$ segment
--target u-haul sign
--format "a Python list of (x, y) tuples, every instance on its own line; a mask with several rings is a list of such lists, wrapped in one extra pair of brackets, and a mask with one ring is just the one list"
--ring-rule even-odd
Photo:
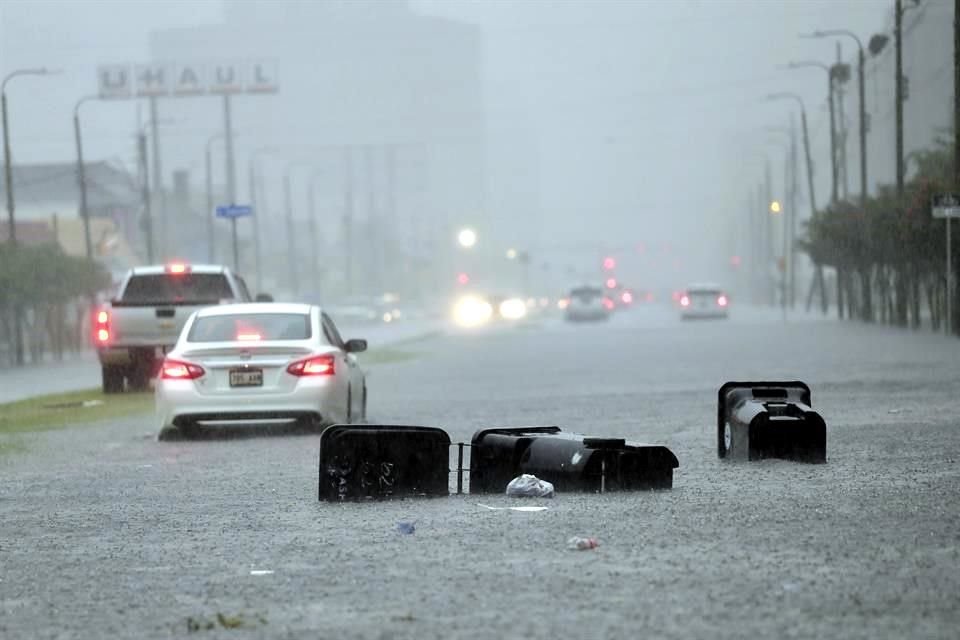
[(121, 99), (143, 97), (171, 97), (249, 93), (273, 93), (278, 91), (278, 75), (276, 62), (268, 60), (250, 61), (225, 61), (202, 63), (160, 63), (103, 65), (98, 68), (98, 84), (100, 97), (104, 99)]

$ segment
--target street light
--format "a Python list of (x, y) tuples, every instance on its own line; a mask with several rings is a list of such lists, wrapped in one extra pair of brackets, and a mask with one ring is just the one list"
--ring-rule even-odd
[(797, 94), (789, 92), (780, 92), (767, 95), (767, 100), (794, 100), (800, 105), (803, 138), (806, 163), (808, 186), (811, 206), (811, 210), (815, 212), (816, 208), (816, 202), (814, 190), (813, 172), (812, 161), (810, 151), (808, 130), (806, 112), (804, 103), (801, 97)]
[[(865, 56), (863, 44), (857, 35), (850, 30), (836, 29), (834, 30), (819, 30), (809, 34), (802, 35), (799, 37), (808, 38), (849, 37), (855, 41), (858, 47), (858, 85), (860, 120), (859, 124), (861, 183), (861, 205), (865, 208), (867, 197), (867, 151), (866, 146), (867, 124), (867, 116), (865, 102)], [(886, 43), (885, 36), (874, 36), (870, 43), (872, 55), (877, 55)]]
[(769, 205), (769, 209), (772, 214), (780, 214), (782, 211), (782, 206), (780, 202), (776, 200), (772, 200)]
[(831, 188), (831, 202), (836, 203), (838, 200), (838, 166), (836, 132), (836, 127), (834, 89), (834, 73), (830, 65), (814, 61), (789, 62), (786, 68), (795, 69), (815, 67), (820, 68), (826, 71), (828, 83), (828, 98), (830, 125), (831, 173), (832, 177)]
[(87, 196), (87, 187), (83, 154), (81, 128), (79, 116), (79, 107), (86, 102), (99, 99), (98, 95), (89, 95), (81, 98), (74, 104), (73, 119), (77, 157), (77, 176), (80, 200), (80, 213), (83, 224), (86, 255), (89, 260), (93, 260), (93, 250)]
[(511, 248), (507, 250), (506, 254), (506, 258), (509, 260), (513, 260), (517, 258), (518, 254), (517, 250), (513, 248)]
[(460, 230), (457, 237), (458, 243), (461, 247), (468, 249), (474, 247), (477, 241), (477, 234), (472, 228), (465, 228)]
[[(57, 74), (61, 72), (42, 68), (28, 68), (16, 70), (8, 74), (0, 84), (0, 112), (2, 112), (6, 196), (9, 230), (9, 242), (14, 248), (17, 244), (15, 221), (15, 204), (12, 174), (9, 125), (7, 99), (5, 90), (8, 82), (16, 76), (33, 75), (37, 76)], [(19, 305), (15, 305), (14, 318), (15, 363), (19, 366), (24, 365), (24, 346), (22, 336), (22, 314)]]

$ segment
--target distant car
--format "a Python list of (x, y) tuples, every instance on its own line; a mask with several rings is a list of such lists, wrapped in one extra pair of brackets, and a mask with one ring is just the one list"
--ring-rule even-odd
[(730, 303), (729, 298), (722, 288), (718, 285), (712, 284), (692, 284), (680, 293), (678, 302), (682, 319), (713, 318), (727, 318)]
[(355, 354), (366, 350), (366, 340), (343, 340), (332, 319), (317, 306), (301, 304), (252, 303), (211, 307), (192, 313), (172, 350), (168, 353), (161, 366), (155, 392), (161, 440), (174, 438), (206, 425), (223, 426), (245, 423), (298, 422), (306, 427), (365, 420), (367, 401), (366, 379)]
[(591, 286), (583, 286), (572, 289), (566, 299), (567, 303), (565, 307), (565, 317), (567, 321), (602, 321), (608, 319), (615, 306), (613, 300), (605, 295), (603, 288)]

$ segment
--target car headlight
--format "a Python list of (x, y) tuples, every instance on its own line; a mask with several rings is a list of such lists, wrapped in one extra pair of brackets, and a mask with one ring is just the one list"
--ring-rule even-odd
[(521, 319), (527, 315), (527, 307), (523, 299), (517, 298), (511, 298), (503, 301), (499, 306), (499, 313), (502, 318), (512, 320)]
[(492, 306), (487, 301), (475, 296), (464, 296), (458, 300), (453, 309), (453, 318), (456, 323), (463, 327), (476, 327), (484, 324), (491, 319), (493, 312)]

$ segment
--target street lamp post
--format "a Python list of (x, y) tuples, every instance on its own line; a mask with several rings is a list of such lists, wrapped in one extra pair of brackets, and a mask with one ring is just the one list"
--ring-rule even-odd
[(256, 288), (258, 292), (262, 291), (263, 284), (262, 263), (262, 242), (260, 234), (262, 228), (259, 222), (261, 214), (267, 209), (267, 197), (258, 163), (260, 156), (277, 152), (275, 147), (261, 147), (252, 152), (249, 159), (248, 174), (249, 183), (248, 187), (253, 211), (253, 233), (256, 279)]
[(81, 128), (79, 116), (79, 107), (87, 101), (99, 99), (96, 95), (81, 97), (75, 104), (73, 114), (73, 119), (77, 158), (77, 175), (79, 194), (80, 213), (83, 225), (86, 255), (89, 261), (93, 259), (92, 239), (88, 206), (87, 189), (83, 152)]
[(830, 127), (831, 171), (832, 178), (831, 187), (831, 202), (836, 203), (838, 200), (838, 158), (836, 132), (836, 124), (833, 71), (829, 65), (814, 61), (801, 61), (799, 62), (790, 62), (787, 68), (794, 69), (812, 67), (817, 67), (825, 70), (827, 74), (828, 84), (828, 96)]
[(865, 55), (863, 46), (858, 36), (851, 31), (845, 30), (822, 30), (805, 37), (821, 38), (846, 36), (852, 38), (858, 45), (858, 83), (859, 105), (859, 129), (861, 188), (861, 205), (865, 208), (868, 193), (867, 188), (867, 151), (866, 147), (867, 125), (867, 118), (865, 102)]
[[(8, 108), (6, 92), (6, 85), (13, 77), (28, 75), (51, 75), (57, 72), (42, 68), (30, 68), (16, 70), (8, 74), (0, 84), (0, 112), (2, 112), (2, 119), (4, 143), (4, 170), (6, 193), (6, 202), (8, 214), (9, 236), (9, 241), (12, 246), (17, 246), (15, 219), (15, 205), (11, 158)], [(15, 360), (16, 365), (20, 366), (24, 364), (24, 348), (22, 330), (23, 319), (20, 305), (14, 305), (14, 326)]]

